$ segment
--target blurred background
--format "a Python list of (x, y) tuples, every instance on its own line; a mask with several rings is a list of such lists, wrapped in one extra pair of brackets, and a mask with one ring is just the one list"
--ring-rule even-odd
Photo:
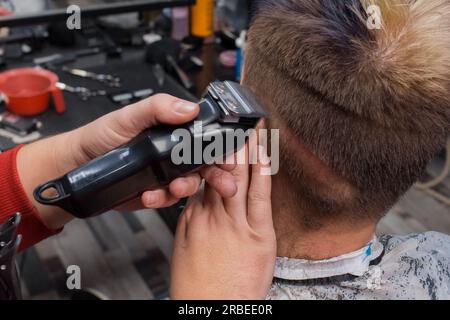
[[(7, 150), (17, 145), (76, 128), (116, 109), (159, 92), (167, 93), (196, 102), (211, 81), (216, 79), (239, 81), (245, 56), (246, 34), (255, 4), (254, 0), (77, 0), (0, 0), (0, 73), (24, 67), (39, 66), (56, 74), (65, 100), (66, 112), (62, 114), (55, 111), (51, 103), (45, 110), (31, 116), (20, 109), (14, 109), (4, 103), (0, 107), (0, 150)], [(81, 266), (82, 287), (109, 299), (164, 299), (168, 297), (169, 271), (173, 237), (177, 218), (183, 207), (182, 202), (170, 209), (122, 213), (114, 212), (88, 220), (78, 220), (68, 225), (62, 233), (21, 254), (18, 261), (25, 299), (58, 299), (87, 298), (86, 292), (69, 291), (66, 286), (66, 268), (71, 265)], [(402, 234), (432, 230), (450, 233), (450, 183), (448, 158), (445, 149), (430, 165), (424, 180), (433, 182), (412, 189), (380, 224), (379, 233), (393, 233)], [(79, 5), (81, 16), (75, 11), (67, 12), (69, 5)]]

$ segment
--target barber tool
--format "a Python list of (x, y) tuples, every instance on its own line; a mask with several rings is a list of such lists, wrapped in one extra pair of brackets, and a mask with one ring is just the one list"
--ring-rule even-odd
[(177, 61), (180, 55), (181, 47), (179, 43), (171, 39), (164, 39), (151, 44), (147, 48), (146, 61), (153, 64), (159, 64), (165, 67), (168, 72), (173, 73), (184, 87), (188, 90), (193, 90), (194, 84), (184, 70), (179, 66)]
[(134, 98), (133, 94), (129, 92), (125, 92), (117, 94), (111, 95), (110, 96), (111, 99), (114, 103), (124, 106), (132, 102)]
[(155, 64), (153, 67), (153, 74), (155, 77), (160, 88), (164, 86), (165, 82), (165, 78), (166, 76), (165, 72), (163, 68), (160, 64)]
[(98, 47), (102, 48), (102, 51), (105, 52), (108, 58), (119, 58), (123, 55), (123, 50), (111, 36), (92, 21), (91, 22), (87, 21), (87, 26), (83, 26), (81, 33), (86, 42), (89, 47)]
[(26, 117), (21, 117), (15, 114), (9, 112), (5, 112), (0, 115), (0, 137), (4, 137), (0, 143), (0, 149), (4, 150), (12, 147), (15, 145), (20, 144), (27, 143), (38, 140), (41, 136), (39, 130), (42, 126), (42, 122)]
[(4, 36), (0, 38), (0, 45), (29, 42), (32, 46), (42, 44), (44, 40), (48, 37), (48, 32), (41, 26), (30, 27), (22, 28), (14, 30), (8, 36)]
[(120, 105), (126, 105), (134, 101), (138, 101), (146, 98), (149, 97), (154, 94), (154, 90), (150, 88), (148, 89), (144, 89), (138, 90), (134, 92), (124, 92), (116, 94), (110, 95), (111, 100), (115, 103), (119, 104)]
[(189, 53), (190, 54), (185, 54), (182, 58), (180, 62), (180, 66), (184, 69), (182, 70), (190, 71), (194, 71), (201, 70), (204, 66), (204, 62), (198, 57)]
[(75, 61), (79, 58), (82, 57), (98, 54), (101, 52), (101, 48), (90, 48), (88, 49), (83, 49), (70, 53), (63, 54), (59, 53), (41, 57), (36, 58), (32, 61), (36, 65), (46, 66), (49, 65), (54, 66), (63, 64)]
[(108, 74), (99, 74), (81, 69), (71, 68), (64, 66), (62, 69), (63, 71), (68, 73), (79, 77), (91, 79), (102, 83), (110, 87), (120, 87), (121, 85), (121, 78)]
[(17, 213), (2, 224), (0, 226), (0, 250), (4, 248), (8, 243), (16, 237), (17, 233), (16, 233), (18, 225), (20, 222), (20, 214)]
[(19, 246), (21, 242), (21, 236), (17, 234), (17, 230), (21, 216), (17, 213), (0, 226), (0, 300), (14, 300), (21, 299), (21, 291), (19, 278), (15, 262), (15, 257)]
[(74, 87), (64, 83), (60, 82), (59, 81), (56, 85), (59, 89), (64, 91), (78, 95), (78, 96), (81, 100), (86, 101), (90, 99), (91, 98), (101, 96), (106, 96), (107, 92), (104, 90), (92, 90), (85, 87)]
[(37, 140), (41, 138), (42, 136), (40, 132), (39, 131), (35, 131), (27, 135), (21, 135), (13, 132), (13, 131), (2, 128), (0, 128), (0, 137), (5, 138), (7, 138), (0, 141), (0, 149), (2, 150), (6, 150), (18, 145), (21, 144), (29, 143)]
[(9, 138), (1, 137), (0, 135), (0, 153), (14, 148), (18, 145), (15, 143)]
[[(87, 218), (107, 211), (137, 197), (144, 191), (166, 186), (175, 179), (196, 171), (202, 167), (237, 151), (245, 145), (245, 135), (236, 143), (236, 131), (244, 131), (254, 128), (261, 118), (269, 115), (249, 89), (233, 82), (212, 82), (200, 104), (200, 113), (195, 121), (180, 127), (161, 125), (148, 129), (130, 142), (78, 168), (55, 180), (45, 183), (34, 190), (34, 198), (42, 204), (58, 206), (80, 218)], [(231, 138), (234, 143), (223, 143), (215, 151), (211, 159), (205, 159), (204, 151), (211, 148), (215, 140)], [(186, 161), (175, 160), (174, 153), (181, 149)]]
[(59, 79), (57, 75), (47, 70), (36, 68), (21, 68), (4, 72), (0, 74), (0, 91), (3, 96), (6, 103), (7, 109), (16, 114), (23, 116), (34, 116), (44, 112), (48, 108), (49, 104), (50, 95), (53, 97), (54, 105), (57, 112), (62, 114), (65, 110), (65, 104), (63, 95), (61, 91), (56, 85)]
[(133, 95), (135, 99), (140, 100), (150, 97), (152, 94), (153, 96), (154, 90), (152, 89), (142, 89), (134, 92)]
[(35, 119), (25, 118), (9, 112), (5, 112), (0, 115), (0, 129), (6, 130), (10, 133), (19, 137), (24, 138), (29, 136), (39, 131), (42, 126), (41, 122)]

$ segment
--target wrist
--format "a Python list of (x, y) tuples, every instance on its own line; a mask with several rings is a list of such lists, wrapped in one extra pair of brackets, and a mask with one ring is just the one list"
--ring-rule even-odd
[(51, 155), (50, 162), (54, 169), (52, 174), (57, 178), (78, 167), (87, 162), (83, 153), (81, 144), (80, 129), (61, 134), (43, 141), (45, 142), (49, 151), (49, 155)]
[(74, 218), (71, 215), (58, 207), (42, 205), (35, 200), (33, 194), (35, 188), (40, 185), (48, 181), (53, 180), (61, 176), (77, 167), (76, 156), (76, 149), (72, 140), (76, 136), (71, 132), (45, 139), (25, 146), (18, 153), (16, 163), (20, 180), (27, 197), (36, 209), (41, 220), (48, 229), (57, 230)]

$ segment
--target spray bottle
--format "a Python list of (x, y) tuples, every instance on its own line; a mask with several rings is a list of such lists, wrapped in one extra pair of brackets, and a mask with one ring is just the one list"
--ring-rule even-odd
[(197, 0), (196, 4), (191, 7), (191, 34), (196, 37), (207, 38), (214, 36), (214, 10), (215, 0)]

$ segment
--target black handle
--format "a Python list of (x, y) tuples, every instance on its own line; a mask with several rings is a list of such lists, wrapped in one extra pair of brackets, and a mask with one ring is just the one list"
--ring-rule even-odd
[[(63, 200), (69, 196), (69, 195), (65, 193), (65, 191), (63, 187), (59, 181), (51, 181), (41, 185), (34, 190), (34, 196), (36, 200), (42, 204), (49, 205), (53, 205)], [(57, 191), (57, 195), (50, 197), (45, 196), (44, 193), (49, 190), (50, 190), (53, 189)]]

